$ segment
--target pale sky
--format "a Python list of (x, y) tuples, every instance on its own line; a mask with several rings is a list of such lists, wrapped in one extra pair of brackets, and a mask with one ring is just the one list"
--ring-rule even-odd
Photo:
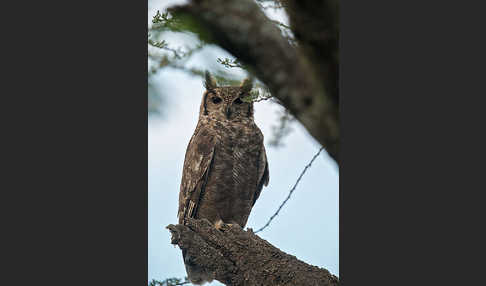
[[(154, 83), (166, 97), (165, 114), (162, 118), (149, 120), (148, 137), (148, 278), (161, 280), (171, 277), (186, 277), (180, 248), (170, 245), (170, 233), (164, 226), (177, 223), (178, 195), (184, 157), (187, 145), (197, 123), (200, 101), (204, 90), (201, 78), (193, 77), (179, 71), (167, 69), (156, 75)], [(339, 173), (336, 163), (323, 152), (314, 162), (311, 168), (307, 171), (290, 199), (279, 214), (265, 230), (257, 234), (280, 249), (310, 264), (325, 268), (339, 277), (339, 208)], [(260, 197), (252, 211), (247, 226), (255, 230), (262, 227), (286, 197), (302, 170), (318, 150), (320, 146), (298, 122), (292, 124), (292, 132), (283, 139), (284, 147), (274, 148), (267, 144), (272, 135), (272, 126), (277, 125), (280, 106), (272, 102), (264, 101), (255, 104), (255, 121), (264, 134), (270, 171), (270, 179), (269, 186), (263, 189)], [(188, 64), (205, 69), (214, 64), (217, 57), (228, 56), (225, 52), (215, 47), (210, 47), (195, 55)], [(186, 1), (163, 1), (149, 0), (149, 21), (157, 9), (161, 10), (174, 3), (182, 3)], [(282, 15), (270, 15), (276, 19), (283, 20)], [(219, 281), (206, 285), (222, 285)], [(176, 38), (171, 43), (179, 43)]]

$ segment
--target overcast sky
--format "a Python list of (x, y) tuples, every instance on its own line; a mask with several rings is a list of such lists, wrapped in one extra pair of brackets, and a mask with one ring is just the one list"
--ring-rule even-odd
[[(177, 223), (178, 195), (184, 157), (187, 145), (197, 123), (200, 101), (204, 90), (201, 78), (191, 76), (179, 71), (165, 69), (155, 76), (154, 81), (156, 88), (166, 98), (163, 117), (149, 119), (148, 138), (148, 278), (161, 280), (171, 277), (182, 277), (186, 276), (180, 249), (170, 245), (170, 233), (164, 226)], [(282, 250), (310, 264), (325, 268), (339, 277), (339, 233), (338, 222), (339, 175), (337, 165), (323, 152), (314, 162), (312, 166), (306, 173), (291, 198), (280, 213), (264, 231), (259, 233), (260, 236)], [(292, 131), (283, 141), (284, 147), (275, 148), (267, 145), (272, 136), (272, 126), (276, 125), (281, 107), (274, 103), (264, 101), (255, 104), (255, 120), (265, 136), (265, 140), (270, 172), (269, 186), (265, 188), (250, 215), (247, 226), (255, 230), (262, 227), (286, 197), (304, 167), (318, 151), (320, 146), (298, 122), (292, 124)], [(225, 52), (215, 47), (209, 47), (194, 56), (189, 65), (205, 68), (214, 64), (217, 57), (226, 56)], [(155, 13), (174, 3), (182, 3), (186, 1), (160, 1), (150, 0), (148, 15), (150, 20)], [(279, 13), (270, 15), (280, 20), (286, 20)], [(220, 283), (214, 282), (206, 285), (223, 285)], [(174, 38), (170, 43), (180, 43)]]

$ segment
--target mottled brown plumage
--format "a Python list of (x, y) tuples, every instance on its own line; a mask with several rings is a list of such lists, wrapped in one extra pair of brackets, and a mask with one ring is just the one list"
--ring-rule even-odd
[[(269, 178), (268, 165), (263, 140), (263, 135), (254, 122), (252, 102), (245, 102), (240, 99), (247, 96), (252, 87), (251, 80), (245, 80), (241, 86), (226, 86), (218, 87), (212, 77), (206, 72), (205, 90), (201, 104), (198, 124), (187, 148), (184, 165), (179, 197), (179, 207), (178, 216), (180, 224), (185, 224), (187, 218), (207, 219), (219, 228), (228, 224), (237, 224), (243, 228), (246, 224), (251, 210), (259, 196), (263, 186), (268, 184)], [(197, 269), (185, 258), (186, 270), (191, 281), (197, 285), (211, 279), (203, 269)]]

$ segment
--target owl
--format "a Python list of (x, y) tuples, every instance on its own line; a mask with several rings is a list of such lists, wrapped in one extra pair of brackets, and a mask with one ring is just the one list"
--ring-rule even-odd
[[(178, 216), (179, 224), (185, 224), (188, 218), (207, 219), (220, 230), (237, 225), (243, 228), (246, 224), (252, 208), (259, 197), (263, 186), (267, 186), (269, 181), (269, 172), (267, 159), (263, 141), (263, 134), (254, 122), (253, 109), (253, 103), (241, 99), (247, 96), (252, 88), (252, 81), (248, 79), (244, 80), (240, 86), (217, 86), (216, 81), (207, 71), (205, 77), (205, 89), (200, 107), (198, 123), (186, 151), (180, 190)], [(211, 279), (205, 270), (192, 265), (186, 258), (183, 251), (184, 260), (189, 279), (195, 284), (201, 284)]]

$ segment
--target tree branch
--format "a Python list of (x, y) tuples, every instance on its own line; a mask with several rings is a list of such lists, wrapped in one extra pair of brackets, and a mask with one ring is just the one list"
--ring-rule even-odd
[(294, 285), (318, 286), (339, 285), (338, 278), (325, 269), (307, 264), (299, 260), (294, 256), (285, 253), (259, 237), (250, 229), (246, 231), (236, 226), (228, 228), (223, 232), (215, 228), (209, 221), (189, 219), (188, 225), (167, 225), (172, 235), (171, 244), (177, 244), (186, 254), (186, 259), (213, 274), (213, 278), (227, 285), (237, 286), (244, 285), (275, 285), (286, 286)]
[(253, 71), (258, 78), (268, 86), (271, 92), (294, 117), (299, 120), (311, 135), (326, 148), (327, 152), (339, 163), (339, 125), (338, 121), (339, 113), (337, 104), (328, 90), (332, 90), (324, 87), (328, 80), (320, 78), (311, 65), (311, 59), (307, 58), (304, 53), (289, 44), (288, 40), (283, 37), (278, 27), (268, 18), (254, 1), (248, 0), (231, 1), (219, 0), (192, 0), (188, 5), (171, 7), (168, 11), (189, 15), (200, 23), (210, 35), (211, 40), (230, 52)]
[(339, 57), (339, 0), (324, 0), (320, 1), (308, 0), (281, 0), (286, 12), (289, 17), (290, 27), (299, 45), (299, 49), (309, 58), (312, 66), (317, 75), (325, 81), (326, 92), (332, 96), (335, 102), (339, 102), (338, 93)]

